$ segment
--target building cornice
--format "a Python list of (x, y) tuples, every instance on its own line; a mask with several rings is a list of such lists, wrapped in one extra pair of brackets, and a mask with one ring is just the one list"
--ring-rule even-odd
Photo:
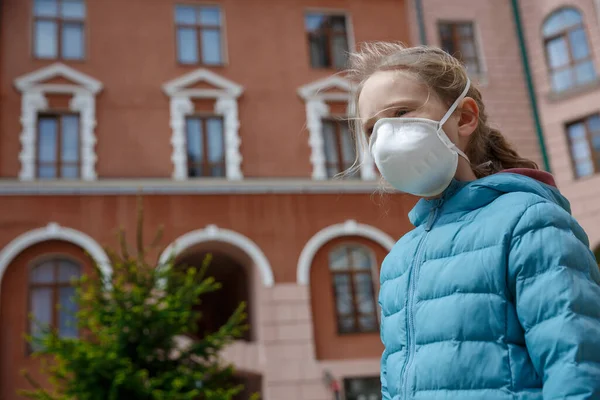
[(371, 194), (377, 192), (379, 184), (373, 181), (350, 181), (346, 180), (318, 181), (307, 179), (265, 179), (256, 178), (239, 181), (231, 181), (224, 179), (176, 181), (168, 179), (145, 179), (99, 180), (92, 182), (79, 181), (21, 182), (14, 180), (0, 180), (0, 196), (97, 195), (111, 196), (116, 195), (221, 195), (272, 194)]

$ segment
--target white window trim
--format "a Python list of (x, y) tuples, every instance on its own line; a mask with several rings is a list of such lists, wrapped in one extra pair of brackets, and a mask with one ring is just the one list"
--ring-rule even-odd
[[(46, 94), (69, 94), (73, 95), (69, 105), (70, 110), (79, 114), (80, 122), (81, 169), (80, 174), (82, 180), (91, 181), (98, 179), (95, 168), (97, 157), (95, 150), (96, 138), (95, 134), (96, 120), (96, 109), (95, 105), (96, 95), (101, 91), (103, 86), (101, 82), (91, 77), (61, 63), (55, 63), (15, 79), (14, 83), (16, 88), (22, 93), (21, 112), (21, 118), (22, 130), (20, 135), (21, 149), (19, 156), (21, 167), (19, 179), (23, 181), (30, 181), (35, 179), (37, 121), (38, 113), (50, 111)], [(44, 82), (57, 77), (62, 77), (74, 83), (71, 84), (50, 84)]]
[[(163, 90), (170, 98), (170, 124), (172, 131), (171, 143), (173, 147), (171, 159), (173, 163), (173, 179), (182, 181), (188, 179), (186, 146), (185, 139), (185, 124), (186, 116), (194, 114), (194, 107), (192, 99), (216, 99), (214, 113), (224, 117), (224, 129), (226, 176), (227, 180), (240, 180), (244, 178), (241, 169), (242, 158), (240, 151), (241, 140), (239, 136), (238, 99), (243, 92), (243, 87), (209, 70), (201, 68), (173, 80), (163, 85)], [(193, 89), (187, 88), (199, 82), (205, 82), (215, 87), (215, 89)]]
[[(335, 75), (311, 83), (303, 86), (298, 89), (299, 96), (305, 101), (307, 126), (309, 133), (309, 143), (311, 150), (312, 178), (315, 180), (325, 180), (329, 178), (327, 176), (322, 123), (323, 118), (331, 117), (330, 109), (326, 102), (346, 102), (349, 109), (354, 88), (351, 82), (341, 77)], [(362, 180), (373, 180), (377, 178), (373, 160), (369, 152), (365, 141), (361, 140), (360, 147), (360, 174)], [(325, 92), (330, 89), (335, 89), (340, 90), (333, 92)], [(358, 139), (365, 139), (361, 137)]]
[(75, 244), (85, 251), (102, 271), (106, 279), (105, 284), (108, 290), (111, 286), (110, 280), (113, 272), (109, 257), (101, 246), (91, 237), (85, 233), (71, 228), (61, 226), (55, 222), (51, 222), (47, 226), (31, 230), (23, 233), (15, 238), (0, 251), (0, 288), (2, 281), (3, 275), (17, 256), (26, 249), (37, 244), (53, 240), (59, 240)]
[[(388, 251), (391, 250), (395, 243), (392, 237), (378, 228), (370, 225), (360, 223), (354, 220), (348, 220), (344, 222), (328, 226), (322, 229), (309, 239), (302, 250), (297, 265), (297, 281), (298, 285), (308, 285), (310, 282), (310, 270), (315, 256), (321, 247), (335, 238), (358, 236), (368, 239), (378, 244)], [(376, 278), (373, 282), (377, 282)]]
[(164, 268), (169, 265), (169, 260), (172, 260), (186, 251), (201, 243), (210, 242), (221, 242), (230, 244), (242, 250), (252, 260), (253, 266), (259, 270), (262, 282), (265, 287), (272, 287), (274, 284), (273, 270), (268, 259), (258, 245), (248, 237), (237, 232), (219, 227), (215, 225), (209, 225), (202, 229), (196, 230), (186, 233), (179, 237), (162, 252), (159, 258), (159, 268)]

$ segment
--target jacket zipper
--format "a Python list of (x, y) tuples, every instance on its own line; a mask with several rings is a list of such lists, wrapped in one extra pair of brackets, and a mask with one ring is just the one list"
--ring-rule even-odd
[(442, 198), (434, 207), (430, 212), (425, 227), (425, 232), (424, 236), (419, 243), (416, 251), (415, 262), (409, 273), (409, 285), (408, 302), (406, 307), (407, 319), (407, 342), (408, 354), (401, 373), (402, 381), (403, 398), (408, 400), (408, 375), (416, 347), (412, 339), (414, 332), (414, 317), (413, 312), (415, 291), (418, 278), (418, 274), (422, 263), (422, 250), (430, 232), (438, 216), (439, 210), (444, 202)]

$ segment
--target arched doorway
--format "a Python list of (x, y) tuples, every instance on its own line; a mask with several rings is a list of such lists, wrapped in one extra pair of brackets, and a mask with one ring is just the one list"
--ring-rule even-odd
[[(246, 303), (246, 308), (248, 327), (241, 340), (248, 343), (255, 339), (255, 330), (252, 323), (253, 316), (252, 285), (253, 275), (251, 270), (244, 262), (238, 261), (243, 259), (240, 254), (236, 254), (235, 249), (224, 248), (222, 243), (206, 243), (188, 250), (176, 259), (177, 268), (201, 267), (206, 257), (210, 255), (211, 259), (206, 273), (206, 277), (212, 277), (222, 285), (219, 290), (202, 295), (201, 302), (197, 308), (202, 314), (195, 337), (200, 338), (206, 334), (214, 332), (226, 323), (228, 319), (242, 302)], [(262, 394), (262, 376), (258, 374), (237, 370), (231, 380), (232, 385), (243, 385), (243, 390), (232, 400), (248, 400), (255, 393)]]
[(211, 260), (206, 273), (206, 277), (212, 277), (221, 284), (221, 288), (216, 291), (202, 295), (201, 302), (196, 309), (202, 313), (202, 317), (198, 324), (196, 336), (201, 337), (208, 333), (214, 332), (226, 323), (228, 319), (243, 301), (246, 305), (248, 328), (241, 339), (248, 341), (253, 340), (252, 318), (251, 279), (251, 273), (248, 268), (224, 251), (209, 251), (205, 245), (200, 248), (190, 249), (176, 259), (176, 265), (180, 268), (194, 267), (199, 268), (203, 265), (205, 258), (210, 254)]
[(245, 385), (244, 391), (237, 396), (235, 400), (247, 400), (252, 393), (263, 393), (262, 387), (264, 383), (261, 374), (265, 369), (264, 361), (260, 357), (259, 341), (263, 338), (264, 330), (262, 310), (258, 305), (263, 303), (267, 291), (274, 283), (273, 272), (268, 260), (262, 251), (251, 238), (237, 232), (211, 225), (205, 228), (188, 232), (175, 239), (160, 255), (159, 262), (162, 267), (168, 266), (173, 257), (175, 266), (201, 266), (207, 253), (212, 255), (212, 261), (206, 272), (224, 285), (218, 292), (202, 297), (203, 303), (199, 308), (206, 316), (204, 326), (199, 329), (200, 333), (213, 330), (224, 323), (241, 301), (246, 302), (247, 321), (250, 329), (243, 339), (227, 347), (223, 352), (223, 359), (234, 366), (236, 373), (232, 381)]

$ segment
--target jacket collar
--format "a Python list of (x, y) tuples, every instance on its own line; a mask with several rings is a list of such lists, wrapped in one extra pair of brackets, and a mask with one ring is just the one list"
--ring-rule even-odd
[(414, 226), (418, 226), (422, 224), (433, 209), (439, 207), (444, 203), (451, 198), (458, 192), (471, 182), (464, 182), (453, 179), (450, 184), (441, 195), (433, 199), (423, 199), (419, 200), (413, 209), (409, 213), (409, 219)]
[(463, 182), (453, 179), (449, 186), (438, 198), (429, 200), (421, 199), (409, 214), (409, 219), (414, 226), (419, 226), (425, 222), (430, 212), (444, 205), (453, 211), (461, 211), (478, 209), (492, 202), (501, 195), (512, 192), (520, 192), (534, 194), (554, 203), (570, 213), (570, 204), (560, 193), (554, 185), (554, 181), (551, 175), (537, 171), (525, 171), (513, 169), (490, 175), (473, 181)]

